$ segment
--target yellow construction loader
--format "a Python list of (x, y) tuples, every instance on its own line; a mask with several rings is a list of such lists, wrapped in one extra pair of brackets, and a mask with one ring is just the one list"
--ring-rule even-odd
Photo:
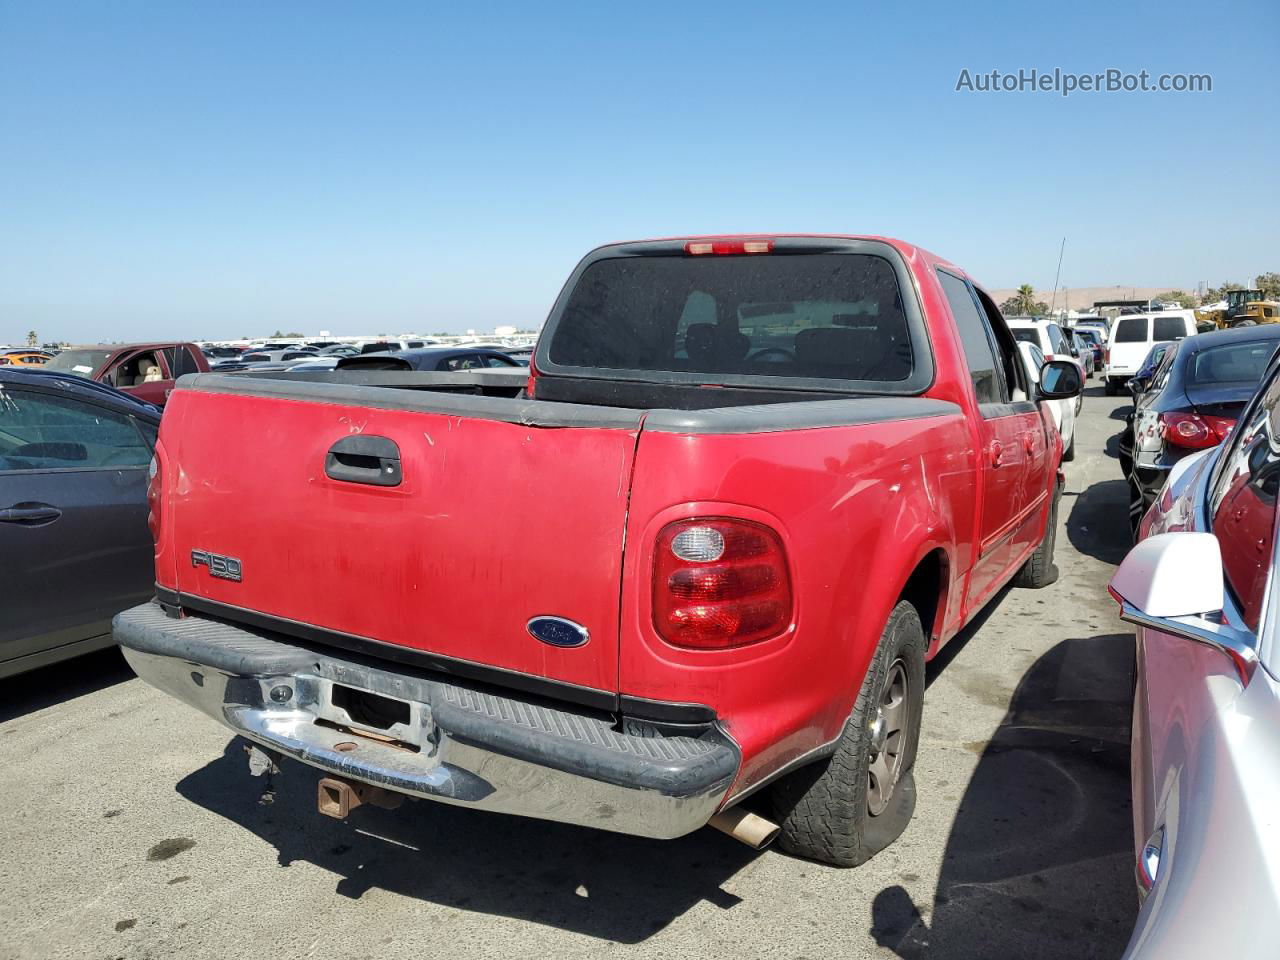
[(1196, 309), (1195, 314), (1198, 326), (1208, 327), (1219, 329), (1268, 323), (1280, 323), (1280, 302), (1265, 299), (1261, 290), (1231, 290), (1226, 293), (1226, 307), (1214, 309)]

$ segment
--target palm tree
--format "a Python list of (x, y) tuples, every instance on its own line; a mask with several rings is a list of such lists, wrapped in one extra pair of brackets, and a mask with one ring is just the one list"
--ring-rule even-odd
[(35, 347), (38, 345), (39, 341), (38, 335), (36, 331), (32, 330), (28, 332), (26, 339), (28, 347)]
[(1036, 307), (1035, 291), (1032, 285), (1028, 284), (1023, 284), (1018, 289), (1014, 298), (1017, 304), (1017, 313), (1024, 315), (1031, 315), (1035, 313)]

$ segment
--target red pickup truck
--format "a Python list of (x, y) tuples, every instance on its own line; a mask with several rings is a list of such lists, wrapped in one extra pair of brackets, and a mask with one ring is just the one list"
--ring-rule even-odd
[(156, 406), (164, 407), (177, 378), (189, 373), (209, 372), (210, 366), (201, 350), (194, 343), (174, 342), (114, 344), (69, 347), (58, 355), (43, 368), (74, 374), (113, 386)]
[(157, 599), (118, 616), (114, 632), (138, 675), (249, 738), (255, 772), (273, 769), (282, 754), (321, 769), (320, 810), (341, 817), (360, 802), (398, 802), (402, 794), (657, 838), (676, 838), (710, 822), (757, 844), (779, 831), (785, 849), (834, 864), (857, 865), (893, 840), (911, 817), (926, 662), (1011, 578), (1028, 587), (1051, 583), (1061, 441), (1041, 399), (1075, 396), (1082, 384), (1074, 362), (1047, 362), (1035, 387), (996, 305), (958, 268), (902, 241), (870, 237), (775, 236), (647, 241), (600, 247), (579, 263), (547, 319), (525, 384), (495, 372), (199, 375), (174, 390), (159, 434), (150, 492)]

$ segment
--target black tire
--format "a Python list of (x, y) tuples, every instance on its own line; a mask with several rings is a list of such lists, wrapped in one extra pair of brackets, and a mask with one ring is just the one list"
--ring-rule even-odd
[(1056, 490), (1052, 500), (1045, 533), (1039, 545), (1015, 576), (1012, 583), (1016, 587), (1039, 589), (1050, 585), (1058, 580), (1058, 571), (1053, 561), (1056, 538), (1058, 510), (1060, 495)]
[(1119, 388), (1118, 384), (1114, 378), (1107, 377), (1105, 380), (1104, 387), (1105, 395), (1110, 396), (1116, 396), (1119, 392)]
[(789, 853), (841, 867), (860, 866), (899, 837), (911, 819), (915, 803), (913, 767), (917, 752), (923, 703), (925, 638), (918, 612), (912, 604), (902, 600), (893, 608), (833, 755), (786, 775), (771, 788), (772, 802), (781, 830), (778, 844)]
[(1074, 461), (1076, 453), (1075, 450), (1075, 443), (1076, 439), (1073, 426), (1073, 429), (1069, 445), (1065, 447), (1061, 458), (1063, 462), (1069, 462)]
[(1132, 541), (1136, 542), (1140, 525), (1148, 507), (1145, 498), (1139, 485), (1131, 476), (1128, 481), (1129, 495), (1128, 501), (1129, 507), (1129, 525)]

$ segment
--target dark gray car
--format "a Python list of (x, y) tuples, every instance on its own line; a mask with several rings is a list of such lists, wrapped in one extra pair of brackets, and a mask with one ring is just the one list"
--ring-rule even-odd
[(115, 613), (145, 600), (153, 591), (153, 547), (147, 524), (146, 481), (161, 415), (156, 408), (108, 386), (65, 374), (0, 369), (0, 583), (4, 587), (0, 604), (0, 678), (111, 645), (110, 620)]

